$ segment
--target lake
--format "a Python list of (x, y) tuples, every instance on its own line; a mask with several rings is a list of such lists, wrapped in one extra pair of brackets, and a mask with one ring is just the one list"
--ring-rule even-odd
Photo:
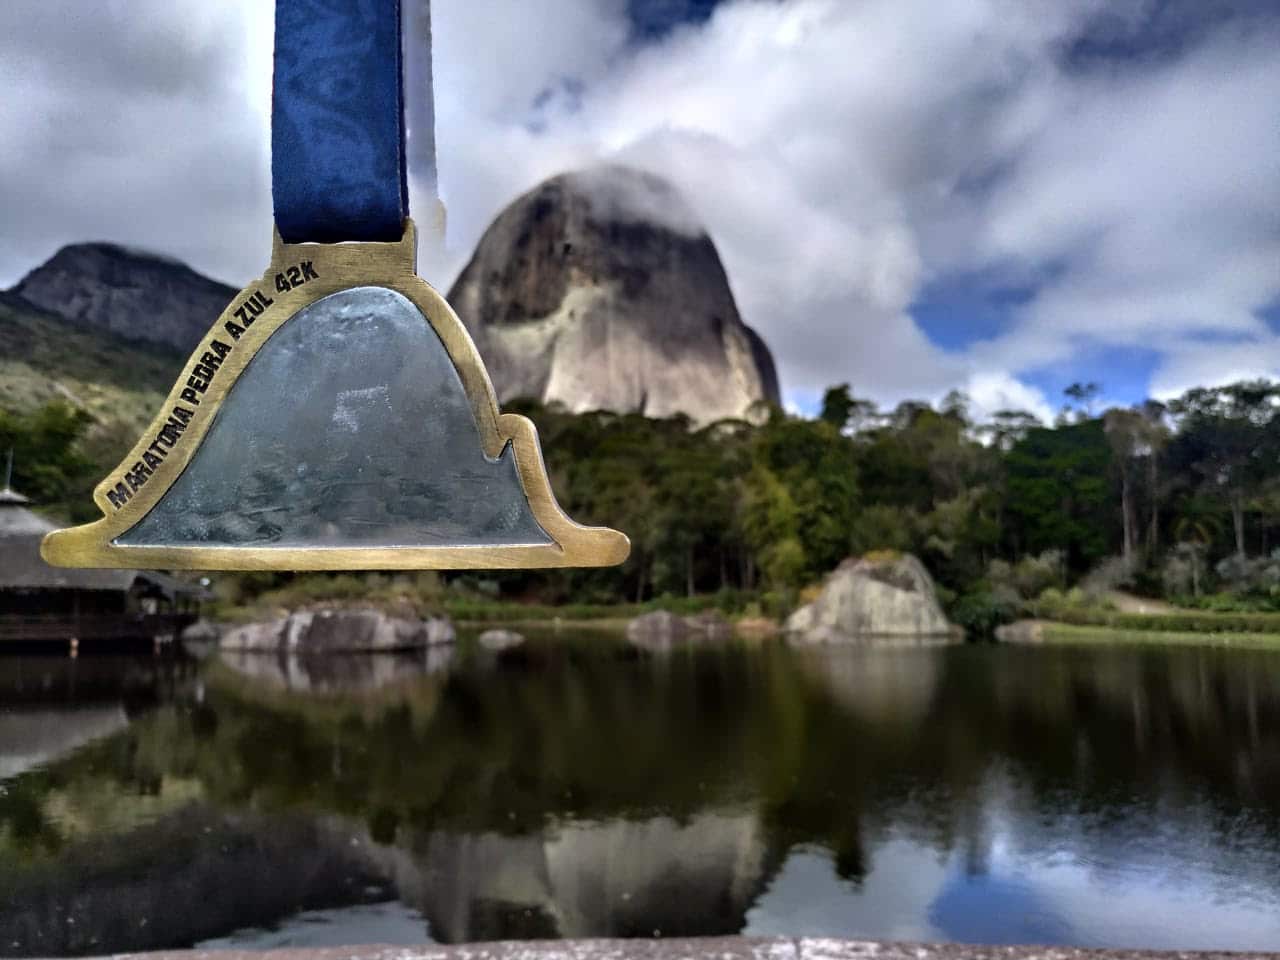
[(638, 652), (614, 637), (571, 632), (497, 655), (468, 644), (417, 655), (296, 660), (257, 655), (200, 662), (179, 657), (0, 657), (0, 955), (65, 955), (183, 946), (250, 947), (600, 936), (648, 937), (738, 933), (1124, 947), (1280, 949), (1280, 653), (1204, 647), (996, 646), (789, 649), (777, 644), (733, 644), (660, 654)]

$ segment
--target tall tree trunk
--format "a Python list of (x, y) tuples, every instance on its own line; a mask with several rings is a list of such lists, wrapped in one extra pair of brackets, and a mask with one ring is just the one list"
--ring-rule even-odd
[(1130, 479), (1128, 469), (1123, 469), (1122, 474), (1122, 503), (1123, 557), (1126, 569), (1132, 569), (1133, 563), (1134, 528), (1131, 498)]
[(1244, 511), (1243, 493), (1239, 488), (1233, 492), (1231, 505), (1237, 556), (1242, 560), (1245, 556), (1245, 544)]
[(686, 549), (686, 573), (687, 597), (692, 598), (695, 592), (694, 577), (694, 550), (691, 543)]
[(1158, 483), (1158, 463), (1155, 449), (1150, 453), (1149, 471), (1151, 506), (1148, 533), (1148, 551), (1150, 559), (1154, 562), (1159, 546), (1159, 506)]

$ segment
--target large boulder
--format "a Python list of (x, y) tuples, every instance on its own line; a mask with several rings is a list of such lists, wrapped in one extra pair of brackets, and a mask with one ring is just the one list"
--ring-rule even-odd
[(779, 404), (780, 394), (774, 362), (765, 342), (742, 321), (715, 245), (674, 186), (655, 176), (622, 166), (607, 166), (555, 176), (514, 201), (492, 222), (448, 298), (467, 326), (485, 362), (501, 402), (527, 397), (578, 412), (602, 410), (661, 418), (683, 413), (698, 424), (751, 414), (758, 403)]
[(221, 636), (220, 647), (225, 650), (313, 653), (332, 652), (384, 652), (419, 648), (436, 644), (454, 642), (453, 625), (443, 618), (411, 619), (391, 616), (373, 609), (300, 611), (272, 621), (247, 624), (233, 629)]
[(937, 599), (933, 581), (923, 564), (911, 554), (883, 552), (845, 561), (829, 576), (816, 600), (794, 612), (786, 623), (787, 638), (794, 643), (823, 643), (860, 642), (883, 638), (951, 638), (959, 635), (958, 629), (947, 620)]

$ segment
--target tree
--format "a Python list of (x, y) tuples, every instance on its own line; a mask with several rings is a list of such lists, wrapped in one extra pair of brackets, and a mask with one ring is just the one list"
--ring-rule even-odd
[(1179, 518), (1174, 528), (1177, 554), (1185, 558), (1190, 565), (1194, 597), (1199, 598), (1201, 590), (1201, 572), (1205, 557), (1212, 542), (1214, 533), (1212, 521), (1203, 516), (1188, 515)]
[(829, 424), (840, 432), (860, 433), (880, 418), (876, 406), (872, 401), (852, 396), (848, 382), (827, 389), (824, 395), (819, 419)]
[(40, 505), (69, 509), (73, 518), (89, 518), (81, 511), (89, 511), (89, 517), (97, 513), (88, 496), (94, 484), (105, 470), (84, 453), (83, 438), (92, 421), (88, 413), (64, 403), (53, 402), (25, 415), (0, 411), (0, 457), (11, 449), (13, 453), (13, 485)]
[(1108, 489), (1106, 480), (1112, 456), (1102, 420), (1089, 420), (1052, 429), (1035, 427), (1006, 455), (1006, 516), (1020, 552), (1037, 554), (1053, 548), (1065, 551), (1070, 568), (1080, 573), (1108, 554), (1108, 530), (1100, 520), (1107, 512)]
[(1143, 441), (1147, 449), (1148, 469), (1148, 496), (1150, 509), (1147, 539), (1147, 554), (1153, 562), (1159, 547), (1159, 525), (1161, 493), (1159, 463), (1171, 435), (1165, 421), (1168, 407), (1159, 401), (1148, 399), (1140, 407), (1143, 419)]
[(978, 428), (979, 435), (987, 438), (994, 448), (1002, 452), (1008, 452), (1014, 444), (1023, 438), (1030, 429), (1043, 426), (1042, 422), (1033, 414), (1026, 411), (1003, 409), (992, 414), (990, 421)]
[(1069, 402), (1065, 404), (1062, 412), (1064, 421), (1068, 412), (1074, 412), (1076, 422), (1094, 418), (1093, 406), (1101, 392), (1101, 385), (1096, 382), (1074, 382), (1062, 391)]
[(1112, 460), (1119, 477), (1121, 495), (1120, 502), (1122, 522), (1122, 555), (1127, 569), (1132, 569), (1136, 543), (1136, 530), (1137, 524), (1134, 505), (1134, 482), (1135, 461), (1145, 449), (1146, 421), (1138, 410), (1114, 408), (1105, 413), (1103, 419), (1105, 431), (1112, 450)]
[(1170, 404), (1170, 409), (1178, 418), (1177, 452), (1182, 463), (1201, 478), (1201, 484), (1221, 497), (1231, 514), (1236, 556), (1243, 559), (1246, 550), (1245, 505), (1259, 487), (1274, 471), (1274, 444), (1272, 424), (1280, 389), (1269, 380), (1246, 381), (1215, 388), (1194, 388)]
[(855, 402), (850, 392), (850, 386), (848, 382), (828, 388), (824, 394), (819, 419), (831, 425), (838, 431), (843, 431), (849, 422)]

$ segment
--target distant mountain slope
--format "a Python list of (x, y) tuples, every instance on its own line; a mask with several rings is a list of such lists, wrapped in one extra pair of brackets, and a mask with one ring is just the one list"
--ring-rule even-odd
[(513, 202), (493, 221), (448, 297), (475, 339), (502, 402), (521, 397), (562, 404), (571, 411), (608, 410), (662, 417), (683, 413), (697, 423), (744, 416), (760, 401), (776, 404), (781, 400), (774, 361), (762, 339), (742, 322), (715, 246), (675, 188), (658, 177), (625, 167), (609, 166), (555, 176)]
[(80, 327), (97, 329), (126, 339), (158, 344), (189, 354), (234, 296), (236, 289), (203, 276), (179, 261), (104, 242), (68, 245), (43, 264), (30, 272), (10, 291), (35, 306), (59, 316)]
[(82, 327), (34, 307), (12, 294), (0, 294), (0, 409), (26, 412), (53, 400), (65, 400), (91, 413), (101, 428), (117, 434), (140, 433), (155, 413), (178, 375), (185, 356), (175, 349), (127, 341), (99, 329)]

